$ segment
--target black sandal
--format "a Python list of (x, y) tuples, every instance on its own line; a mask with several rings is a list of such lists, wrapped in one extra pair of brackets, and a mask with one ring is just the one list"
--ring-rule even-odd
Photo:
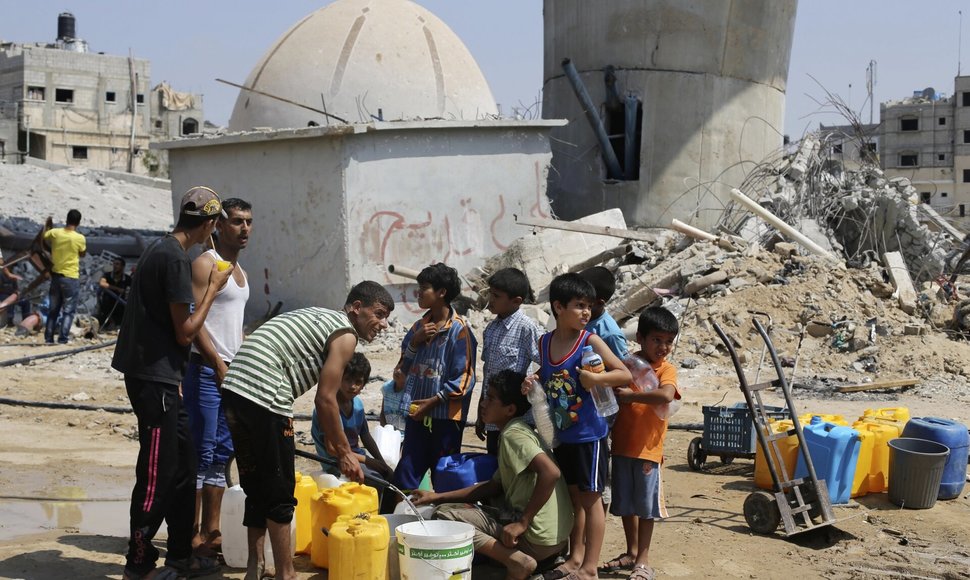
[[(627, 570), (632, 570), (636, 562), (635, 557), (628, 553), (624, 552), (598, 568), (597, 571), (604, 573), (612, 573)], [(630, 560), (626, 563), (623, 563), (626, 559)]]

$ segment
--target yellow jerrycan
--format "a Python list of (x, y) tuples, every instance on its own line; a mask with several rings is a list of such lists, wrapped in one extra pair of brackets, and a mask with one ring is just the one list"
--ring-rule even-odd
[(310, 552), (313, 565), (320, 568), (329, 568), (329, 557), (328, 536), (330, 527), (336, 522), (338, 517), (342, 515), (352, 516), (362, 513), (377, 515), (378, 505), (377, 492), (375, 488), (351, 482), (335, 488), (323, 489), (313, 495), (311, 503), (311, 541)]
[(381, 516), (363, 513), (352, 516), (340, 515), (329, 530), (329, 577), (341, 580), (385, 580), (387, 569), (389, 534), (388, 522)]
[(296, 480), (294, 495), (297, 500), (297, 505), (295, 510), (294, 519), (296, 530), (296, 540), (294, 548), (295, 554), (309, 554), (312, 538), (312, 512), (311, 507), (313, 495), (317, 493), (317, 486), (312, 477), (298, 474)]

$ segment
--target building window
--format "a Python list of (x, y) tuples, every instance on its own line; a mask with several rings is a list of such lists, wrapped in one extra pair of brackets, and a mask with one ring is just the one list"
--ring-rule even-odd
[(873, 153), (877, 152), (877, 144), (874, 142), (870, 142), (866, 144), (868, 151)]
[(959, 207), (959, 213), (960, 217), (965, 217), (965, 204), (960, 204)]
[(939, 118), (938, 119), (938, 125), (942, 126), (946, 125), (946, 119), (945, 117), (941, 117)]
[(198, 122), (192, 118), (188, 118), (182, 121), (182, 135), (194, 134), (198, 132)]
[(962, 95), (962, 106), (970, 106), (970, 92), (963, 92)]
[(72, 158), (76, 160), (88, 160), (88, 147), (74, 146), (72, 149)]
[[(623, 102), (616, 106), (607, 106), (605, 112), (605, 122), (611, 145), (622, 171), (622, 175), (613, 175), (608, 173), (607, 178), (622, 181), (639, 181), (640, 174), (643, 113), (642, 100), (636, 99), (636, 115), (631, 144), (632, 151), (627, 151), (626, 126), (625, 122), (626, 110)], [(629, 159), (630, 167), (626, 166)]]
[(27, 86), (27, 100), (45, 101), (45, 87), (39, 86)]
[(931, 192), (925, 191), (926, 192), (921, 192), (921, 197), (922, 203), (926, 204), (930, 204), (931, 200)]
[(55, 101), (59, 103), (74, 103), (74, 91), (71, 89), (61, 89), (57, 88), (59, 89), (55, 89)]
[(842, 154), (843, 150), (843, 145), (840, 143), (833, 145), (833, 153), (836, 154)]
[(105, 94), (105, 101), (109, 103), (115, 103), (117, 99), (116, 92), (114, 91), (107, 91)]
[(970, 169), (964, 169), (963, 172), (963, 177), (962, 181), (965, 183), (970, 183)]
[(139, 104), (144, 104), (144, 95), (145, 94), (139, 93), (137, 94), (136, 95), (136, 103)]
[(946, 192), (941, 192), (940, 197), (942, 198), (946, 198), (948, 197), (948, 193)]
[(945, 161), (946, 159), (946, 158), (945, 154), (938, 154), (937, 159), (938, 157), (938, 161)]
[(156, 120), (154, 123), (155, 128), (158, 129), (162, 129), (163, 127), (163, 122), (160, 120)]
[(906, 153), (904, 154), (900, 154), (899, 161), (899, 166), (904, 167), (913, 167), (918, 166), (918, 154), (912, 153)]
[(918, 118), (914, 117), (905, 117), (900, 119), (900, 130), (905, 132), (906, 131), (918, 131), (919, 127)]
[(963, 133), (963, 143), (966, 144), (970, 143), (970, 130), (964, 130)]

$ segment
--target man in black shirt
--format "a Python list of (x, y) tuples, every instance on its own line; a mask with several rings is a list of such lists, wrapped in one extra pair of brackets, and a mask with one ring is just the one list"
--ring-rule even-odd
[(131, 276), (124, 272), (126, 263), (122, 257), (115, 257), (112, 261), (112, 271), (104, 274), (99, 281), (100, 293), (99, 293), (97, 318), (100, 330), (105, 330), (109, 319), (112, 326), (120, 326), (124, 316), (127, 293), (131, 283)]
[[(144, 251), (136, 267), (112, 363), (113, 368), (123, 373), (129, 399), (137, 417), (140, 446), (130, 510), (130, 540), (123, 577), (127, 580), (205, 575), (219, 570), (218, 561), (192, 556), (192, 544), (195, 497), (196, 460), (188, 423), (188, 416), (181, 399), (179, 389), (192, 342), (201, 330), (216, 294), (231, 274), (232, 268), (221, 271), (213, 264), (205, 294), (193, 311), (192, 270), (187, 250), (209, 238), (219, 215), (225, 216), (218, 195), (209, 188), (198, 186), (190, 189), (182, 198), (178, 220), (174, 230)], [(151, 541), (164, 519), (168, 526), (166, 567), (155, 569), (159, 553)]]

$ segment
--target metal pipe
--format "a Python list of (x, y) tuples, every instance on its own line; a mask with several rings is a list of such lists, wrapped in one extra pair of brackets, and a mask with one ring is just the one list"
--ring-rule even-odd
[(116, 339), (97, 344), (85, 346), (81, 347), (36, 355), (1, 361), (0, 362), (0, 367), (12, 366), (18, 364), (22, 364), (37, 360), (61, 356), (67, 356), (83, 352), (111, 346), (117, 343)]
[(607, 178), (622, 179), (624, 174), (609, 139), (601, 119), (593, 102), (575, 67), (568, 57), (562, 61), (563, 70), (583, 108), (587, 118), (599, 143), (603, 159), (607, 167)]
[(639, 102), (637, 98), (634, 94), (627, 94), (625, 101), (625, 122), (624, 145), (624, 160), (625, 178), (628, 180), (634, 180), (638, 172), (636, 166), (638, 163), (636, 152), (638, 144), (637, 139), (637, 111)]
[(399, 276), (416, 280), (420, 272), (406, 267), (398, 266), (391, 264), (386, 267), (388, 272)]
[(773, 214), (756, 202), (748, 197), (736, 188), (731, 190), (731, 197), (747, 209), (776, 228), (784, 235), (792, 239), (813, 253), (834, 261), (836, 260), (835, 256), (818, 245), (806, 236)]

